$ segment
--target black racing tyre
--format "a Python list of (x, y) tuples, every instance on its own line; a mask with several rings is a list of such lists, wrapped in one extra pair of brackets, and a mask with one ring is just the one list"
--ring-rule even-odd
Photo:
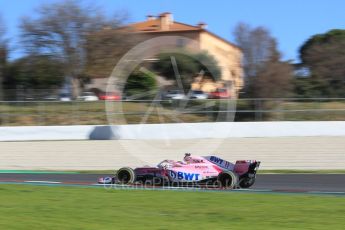
[(136, 176), (135, 171), (131, 168), (127, 167), (123, 167), (118, 170), (116, 176), (118, 183), (123, 184), (131, 184), (135, 182), (136, 180)]
[(218, 175), (217, 180), (220, 186), (220, 187), (225, 188), (231, 189), (236, 188), (236, 187), (238, 183), (238, 176), (234, 173), (231, 171), (223, 171)]
[(255, 177), (249, 178), (251, 177), (245, 177), (241, 179), (240, 178), (239, 186), (242, 188), (248, 188), (252, 186), (255, 182)]

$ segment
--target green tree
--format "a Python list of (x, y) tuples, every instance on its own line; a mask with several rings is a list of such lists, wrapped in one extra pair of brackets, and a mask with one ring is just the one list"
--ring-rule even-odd
[(296, 97), (305, 98), (320, 98), (330, 94), (330, 89), (327, 83), (321, 79), (316, 77), (296, 77), (293, 82), (295, 94), (296, 94)]
[(6, 79), (7, 84), (7, 88), (15, 88), (18, 86), (29, 89), (49, 89), (53, 87), (57, 87), (61, 86), (64, 80), (63, 64), (57, 60), (47, 56), (28, 56), (19, 59), (10, 63), (8, 67), (8, 71)]
[(176, 84), (177, 77), (175, 71), (179, 71), (178, 72), (181, 78), (182, 83), (185, 90), (189, 89), (195, 75), (201, 73), (210, 77), (216, 80), (220, 78), (221, 72), (220, 68), (217, 62), (214, 57), (210, 55), (206, 52), (192, 53), (185, 52), (173, 53), (174, 52), (168, 53), (160, 53), (158, 56), (158, 61), (154, 65), (154, 69), (160, 73), (161, 75), (170, 80), (175, 80)]
[(130, 97), (143, 99), (152, 98), (152, 94), (154, 96), (157, 89), (157, 83), (155, 74), (145, 69), (138, 69), (133, 72), (128, 78), (125, 85), (124, 90), (125, 94)]
[[(345, 59), (345, 30), (336, 29), (326, 32), (328, 33), (314, 35), (303, 44), (300, 49), (300, 58), (303, 65), (309, 68), (311, 76), (303, 81), (310, 84), (309, 88), (318, 89), (318, 90), (306, 94), (310, 95), (336, 97), (345, 97), (345, 65), (344, 67)], [(322, 95), (318, 94), (322, 93)]]

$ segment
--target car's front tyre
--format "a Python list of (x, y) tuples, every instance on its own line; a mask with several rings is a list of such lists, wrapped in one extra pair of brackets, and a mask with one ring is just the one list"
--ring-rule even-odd
[(127, 167), (122, 167), (124, 168), (121, 168), (117, 171), (116, 176), (118, 183), (123, 184), (133, 184), (136, 180), (136, 175), (135, 171), (131, 168)]

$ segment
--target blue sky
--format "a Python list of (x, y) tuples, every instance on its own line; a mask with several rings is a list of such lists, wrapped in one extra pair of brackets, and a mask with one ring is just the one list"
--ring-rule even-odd
[[(318, 33), (323, 33), (331, 29), (345, 29), (345, 0), (339, 0), (259, 0), (214, 0), (210, 1), (204, 0), (138, 0), (99, 0), (97, 1), (85, 0), (84, 3), (89, 3), (96, 2), (96, 4), (105, 8), (107, 14), (111, 15), (112, 13), (120, 10), (124, 10), (128, 12), (129, 18), (128, 22), (133, 22), (145, 20), (145, 16), (149, 14), (158, 15), (159, 13), (167, 11), (173, 13), (175, 20), (181, 22), (194, 25), (201, 21), (208, 24), (208, 29), (213, 32), (230, 41), (233, 41), (232, 32), (235, 26), (239, 22), (246, 22), (253, 26), (264, 26), (268, 28), (279, 43), (279, 49), (282, 51), (284, 59), (293, 59), (298, 62), (298, 50), (302, 43), (311, 36)], [(53, 0), (0, 0), (0, 13), (7, 26), (8, 31), (7, 36), (11, 41), (11, 45), (14, 50), (12, 54), (12, 58), (17, 58), (20, 54), (20, 45), (17, 40), (19, 19), (24, 15), (33, 15), (34, 9), (42, 3), (49, 3)]]

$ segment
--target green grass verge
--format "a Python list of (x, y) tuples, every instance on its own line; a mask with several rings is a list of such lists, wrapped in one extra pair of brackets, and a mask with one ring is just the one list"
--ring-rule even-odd
[[(5, 126), (55, 125), (101, 125), (108, 124), (105, 101), (88, 102), (72, 101), (70, 102), (6, 102), (0, 103), (0, 108), (1, 114), (0, 121), (0, 125)], [(265, 121), (318, 121), (337, 120), (341, 121), (345, 120), (344, 110), (345, 108), (345, 101), (342, 100), (338, 101), (313, 102), (294, 101), (290, 102), (284, 101), (272, 101), (265, 103), (265, 107), (258, 107), (250, 100), (237, 100), (236, 105), (237, 112), (235, 121), (255, 121), (259, 116)], [(189, 114), (176, 112), (180, 105), (180, 101), (167, 101), (163, 102), (157, 106), (148, 115), (145, 123), (164, 123), (187, 122), (212, 122), (217, 120), (223, 120), (219, 114), (215, 113), (202, 113), (204, 110), (209, 111), (214, 111), (225, 110), (221, 105), (226, 105), (226, 101), (214, 100), (198, 100), (188, 102), (185, 107), (199, 113), (193, 113)], [(113, 122), (117, 124), (135, 124), (143, 122), (143, 116), (149, 109), (153, 105), (149, 102), (133, 102), (125, 101), (123, 102), (113, 102), (115, 107), (119, 106), (126, 115), (114, 115)], [(262, 109), (267, 111), (260, 114), (253, 111)], [(121, 120), (125, 117), (125, 121)], [(335, 109), (333, 111), (328, 109)]]
[(216, 192), (155, 191), (131, 190), (108, 190), (100, 188), (52, 187), (24, 185), (0, 185), (0, 229), (11, 229), (15, 230), (24, 229), (99, 229), (217, 229), (326, 229), (342, 229), (345, 225), (345, 198), (338, 196), (298, 195), (276, 194), (264, 194)]
[[(5, 126), (19, 126), (42, 125), (101, 125), (108, 124), (105, 102), (103, 101), (91, 102), (83, 102), (73, 101), (71, 102), (33, 102), (3, 103), (0, 104), (0, 110), (2, 114), (0, 118), (0, 125)], [(213, 117), (203, 114), (179, 114), (174, 111), (176, 104), (169, 103), (163, 107), (158, 107), (152, 112), (148, 114), (146, 123), (175, 123), (177, 118), (184, 122), (207, 122), (214, 121)], [(124, 102), (113, 102), (116, 103), (122, 103), (116, 105), (117, 111), (120, 107), (124, 113), (129, 113), (126, 115), (114, 115), (111, 119), (117, 124), (138, 123), (142, 122), (143, 116), (149, 109), (152, 103), (144, 103), (128, 102)], [(158, 110), (160, 114), (168, 114), (164, 116), (158, 116)], [(126, 121), (122, 121), (124, 117)]]

